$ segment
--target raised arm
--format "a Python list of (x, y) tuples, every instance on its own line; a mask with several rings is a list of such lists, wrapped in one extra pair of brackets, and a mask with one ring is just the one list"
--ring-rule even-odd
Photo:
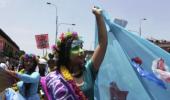
[(106, 51), (108, 38), (107, 40), (107, 32), (103, 16), (102, 15), (102, 10), (98, 8), (95, 7), (92, 9), (94, 14), (96, 18), (98, 30), (98, 43), (99, 43), (97, 47), (94, 52), (93, 57), (92, 55), (92, 59), (94, 66), (95, 70), (98, 70), (104, 58)]

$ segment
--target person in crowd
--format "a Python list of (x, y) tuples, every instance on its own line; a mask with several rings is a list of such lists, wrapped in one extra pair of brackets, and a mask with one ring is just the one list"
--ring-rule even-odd
[(5, 63), (7, 66), (9, 70), (10, 66), (11, 68), (10, 61), (9, 57), (6, 57), (5, 59)]
[(49, 71), (48, 68), (48, 64), (46, 60), (42, 58), (41, 58), (39, 59), (38, 60), (38, 67), (37, 68), (39, 69), (35, 69), (40, 73), (40, 76), (46, 76), (47, 75)]
[(56, 60), (54, 59), (54, 55), (50, 53), (49, 52), (48, 57), (49, 57), (48, 64), (50, 71), (52, 71), (56, 70)]
[(102, 10), (100, 8), (94, 7), (92, 10), (95, 16), (97, 22), (98, 30), (98, 45), (94, 52), (93, 56), (91, 57), (89, 61), (85, 62), (84, 50), (82, 48), (83, 41), (78, 36), (77, 32), (70, 32), (61, 34), (61, 36), (57, 43), (58, 52), (58, 58), (57, 67), (56, 71), (54, 71), (50, 73), (45, 77), (41, 78), (41, 83), (45, 92), (46, 96), (49, 100), (88, 100), (86, 99), (92, 100), (94, 99), (94, 95), (93, 91), (94, 83), (97, 73), (104, 58), (107, 46), (107, 33), (106, 28), (102, 14)]
[(9, 64), (8, 57), (4, 57), (6, 58), (3, 58), (0, 64), (0, 67), (4, 69), (9, 69)]
[(6, 64), (2, 62), (1, 64), (0, 62), (0, 67), (4, 69), (8, 69), (7, 65)]
[[(37, 60), (35, 55), (31, 54), (26, 54), (21, 57), (22, 61), (23, 62), (21, 62), (24, 69), (25, 70), (24, 73), (20, 73), (13, 71), (7, 70), (8, 74), (10, 75), (17, 80), (19, 80), (19, 82), (17, 82), (17, 86), (19, 90), (19, 93), (12, 93), (14, 94), (15, 94), (15, 98), (14, 96), (13, 100), (23, 100), (20, 98), (23, 98), (27, 100), (40, 100), (38, 93), (38, 89), (40, 77), (39, 73), (35, 71), (35, 69), (37, 65)], [(9, 93), (9, 94), (13, 94), (11, 93)]]

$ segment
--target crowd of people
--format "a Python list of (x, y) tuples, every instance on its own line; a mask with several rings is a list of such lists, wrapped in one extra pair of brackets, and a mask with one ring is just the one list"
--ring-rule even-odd
[(102, 9), (95, 7), (91, 10), (95, 16), (97, 22), (98, 30), (98, 45), (93, 54), (91, 58), (87, 61), (85, 61), (85, 56), (83, 48), (82, 50), (83, 45), (83, 41), (79, 37), (78, 32), (72, 32), (62, 33), (58, 40), (56, 45), (52, 46), (52, 53), (48, 53), (48, 58), (43, 57), (43, 58), (33, 54), (25, 54), (20, 57), (18, 66), (13, 69), (9, 69), (6, 65), (10, 63), (8, 62), (2, 63), (1, 67), (11, 76), (14, 81), (13, 86), (7, 88), (3, 91), (5, 100), (41, 100), (39, 99), (48, 100), (93, 100), (94, 98), (93, 87), (94, 89), (94, 83), (97, 73), (104, 58), (107, 46), (107, 33), (106, 28), (102, 14)]
[[(41, 97), (43, 94), (42, 89), (41, 89), (39, 84), (40, 80), (40, 77), (46, 76), (48, 73), (54, 70), (55, 67), (56, 69), (56, 60), (50, 58), (51, 53), (49, 53), (49, 59), (42, 57), (44, 58), (39, 58), (39, 57), (33, 54), (25, 54), (21, 56), (18, 62), (18, 66), (17, 66), (12, 69), (10, 68), (11, 64), (10, 64), (7, 58), (6, 62), (2, 62), (0, 65), (0, 67), (6, 71), (15, 81), (14, 85), (9, 88), (8, 88), (1, 93), (1, 99), (5, 97), (6, 99), (4, 100), (13, 100), (12, 98), (16, 98), (14, 100), (21, 100), (19, 99), (24, 98), (30, 100), (34, 100), (35, 98), (39, 99), (41, 94)], [(9, 67), (7, 64), (9, 63)], [(12, 95), (13, 93), (13, 97)], [(16, 92), (17, 91), (19, 92)]]

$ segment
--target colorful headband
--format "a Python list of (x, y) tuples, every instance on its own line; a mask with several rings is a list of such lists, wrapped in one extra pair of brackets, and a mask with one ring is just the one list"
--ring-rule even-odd
[(57, 45), (52, 45), (51, 47), (52, 51), (58, 51), (59, 49)]
[(73, 40), (71, 46), (71, 48), (78, 47), (76, 46), (82, 47), (83, 41), (81, 40)]
[[(59, 38), (58, 40), (57, 38), (57, 42), (55, 46), (52, 46), (52, 50), (59, 50), (59, 48), (61, 44), (62, 43), (66, 42), (68, 39), (75, 40), (80, 40), (77, 32), (68, 32), (66, 33), (62, 33)], [(81, 41), (81, 43), (82, 43), (82, 42)]]
[(36, 56), (33, 54), (25, 54), (21, 56), (21, 59), (25, 60), (32, 59), (34, 59), (32, 60), (36, 59)]

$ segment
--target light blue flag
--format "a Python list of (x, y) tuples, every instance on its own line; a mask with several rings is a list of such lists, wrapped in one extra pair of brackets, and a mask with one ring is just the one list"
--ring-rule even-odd
[[(148, 80), (148, 79), (141, 77), (134, 69), (131, 64), (131, 59), (138, 56), (142, 59), (143, 63), (141, 66), (142, 67), (149, 72), (152, 72), (151, 68), (152, 64), (152, 61), (157, 58), (163, 58), (168, 66), (170, 65), (170, 55), (166, 52), (157, 46), (156, 46), (148, 41), (129, 32), (128, 31), (112, 22), (112, 19), (108, 16), (106, 12), (104, 10), (103, 14), (105, 21), (109, 27), (110, 31), (109, 33), (108, 31), (108, 45), (105, 57), (98, 74), (98, 76), (96, 80), (94, 92), (95, 92), (95, 99), (100, 100), (111, 100), (110, 88), (110, 84), (111, 82), (115, 82), (120, 90), (123, 91), (128, 91), (127, 100), (168, 100), (169, 97), (170, 99), (170, 85), (166, 83), (167, 84), (165, 84), (167, 88), (166, 90), (162, 88), (153, 82)], [(95, 45), (97, 45), (97, 32), (96, 30)]]

